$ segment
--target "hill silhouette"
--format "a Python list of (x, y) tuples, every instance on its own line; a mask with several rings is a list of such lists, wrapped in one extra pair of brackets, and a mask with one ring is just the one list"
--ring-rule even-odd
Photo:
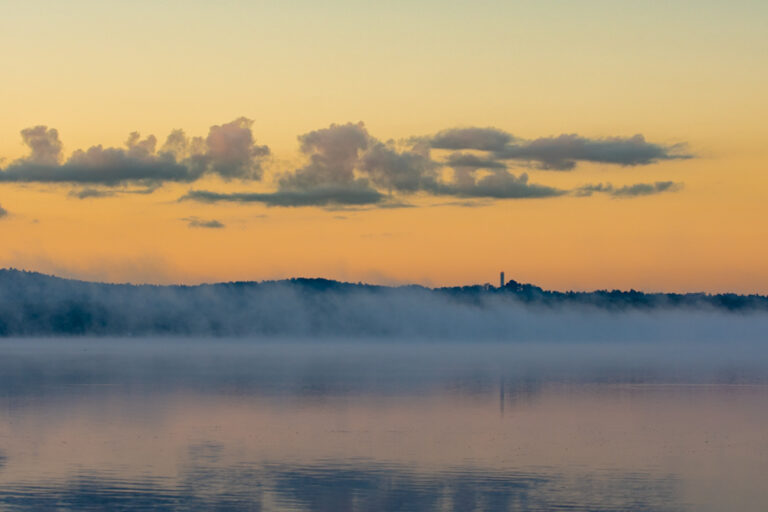
[(473, 333), (502, 337), (511, 329), (517, 329), (527, 313), (533, 314), (567, 312), (572, 316), (614, 313), (659, 312), (715, 312), (733, 315), (768, 313), (768, 297), (762, 295), (646, 293), (635, 291), (558, 292), (511, 280), (502, 287), (483, 285), (431, 288), (415, 285), (395, 287), (351, 283), (319, 278), (297, 278), (278, 281), (250, 282), (227, 282), (189, 286), (112, 284), (81, 281), (13, 269), (0, 269), (0, 336), (111, 335), (214, 335), (218, 336), (265, 335), (421, 335), (448, 336), (456, 332)]

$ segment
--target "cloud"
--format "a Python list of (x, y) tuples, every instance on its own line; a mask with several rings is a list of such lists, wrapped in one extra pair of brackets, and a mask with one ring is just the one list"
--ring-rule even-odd
[(48, 127), (41, 125), (21, 130), (22, 141), (30, 148), (30, 154), (27, 159), (30, 163), (42, 165), (55, 165), (59, 162), (62, 151), (62, 144), (59, 139), (57, 129), (48, 129)]
[(479, 199), (461, 200), (443, 202), (431, 205), (432, 207), (454, 206), (466, 208), (475, 208), (486, 207), (492, 205), (493, 201), (486, 198)]
[(429, 157), (415, 151), (407, 151), (399, 152), (394, 148), (377, 141), (369, 145), (369, 149), (363, 154), (360, 163), (360, 170), (368, 175), (373, 183), (389, 191), (408, 192), (414, 192), (431, 189), (435, 186), (439, 165), (429, 159)]
[(504, 131), (494, 128), (469, 127), (444, 130), (428, 139), (431, 147), (437, 149), (486, 151), (491, 153), (491, 158), (487, 158), (465, 153), (457, 153), (450, 156), (447, 164), (453, 166), (477, 167), (496, 168), (504, 166), (499, 160), (515, 160), (535, 163), (538, 168), (548, 170), (573, 170), (579, 162), (588, 162), (612, 164), (624, 166), (649, 165), (664, 160), (692, 158), (692, 155), (684, 153), (684, 145), (666, 145), (647, 142), (643, 135), (639, 134), (629, 137), (611, 137), (592, 139), (573, 134), (564, 134), (554, 137), (547, 137), (530, 140), (519, 139)]
[(371, 139), (363, 123), (348, 123), (341, 125), (333, 124), (329, 127), (313, 131), (298, 137), (302, 153), (308, 157), (308, 164), (291, 172), (284, 173), (278, 178), (278, 190), (270, 193), (246, 194), (233, 194), (240, 201), (257, 201), (272, 206), (320, 206), (343, 205), (364, 205), (380, 203), (384, 198), (384, 194), (372, 187), (368, 179), (356, 176), (355, 172), (360, 160), (360, 153), (367, 148)]
[(0, 205), (0, 218), (2, 218), (8, 215), (8, 211), (5, 209)]
[(229, 123), (212, 126), (206, 139), (207, 150), (204, 156), (211, 172), (226, 178), (261, 179), (262, 170), (259, 159), (270, 154), (268, 146), (256, 145), (251, 129), (252, 121), (243, 116)]
[[(449, 160), (459, 165), (452, 181), (442, 179), (438, 171), (444, 164), (431, 160), (428, 153), (418, 146), (400, 151), (393, 142), (384, 143), (371, 136), (362, 123), (348, 123), (310, 132), (299, 137), (302, 152), (310, 159), (306, 165), (279, 177), (277, 191), (264, 193), (219, 193), (202, 190), (189, 192), (181, 199), (209, 202), (225, 201), (242, 202), (258, 202), (271, 206), (321, 206), (325, 207), (372, 206), (382, 207), (409, 206), (395, 199), (392, 194), (407, 194), (422, 193), (470, 198), (540, 198), (560, 196), (565, 192), (551, 187), (529, 183), (527, 174), (516, 176), (507, 171), (504, 164), (467, 154), (454, 154)], [(494, 169), (491, 174), (482, 176), (477, 171), (482, 168)]]
[(613, 195), (619, 197), (631, 197), (655, 194), (667, 191), (676, 191), (682, 189), (682, 184), (669, 181), (663, 181), (650, 184), (642, 183), (621, 187), (613, 191)]
[(449, 166), (455, 168), (480, 169), (506, 169), (507, 165), (503, 162), (490, 158), (480, 157), (474, 154), (468, 153), (451, 153), (445, 163)]
[(150, 156), (140, 157), (133, 151), (120, 148), (104, 148), (100, 146), (94, 146), (86, 150), (77, 150), (63, 165), (48, 165), (38, 164), (25, 160), (15, 162), (0, 174), (0, 182), (25, 182), (93, 184), (108, 186), (116, 186), (128, 183), (137, 183), (146, 184), (172, 181), (179, 182), (192, 182), (201, 176), (184, 165), (176, 162), (170, 155)]
[(61, 156), (61, 144), (56, 130), (41, 126), (22, 130), (22, 138), (31, 151), (27, 157), (14, 161), (4, 170), (0, 171), (0, 182), (76, 183), (112, 187), (129, 184), (138, 184), (149, 187), (155, 187), (167, 182), (193, 182), (206, 174), (217, 175), (226, 179), (259, 180), (262, 174), (261, 160), (269, 154), (269, 147), (256, 145), (251, 130), (251, 120), (240, 118), (227, 124), (212, 126), (206, 139), (198, 137), (188, 139), (180, 129), (171, 133), (160, 151), (156, 152), (157, 140), (153, 134), (143, 139), (137, 131), (129, 135), (124, 148), (93, 146), (85, 150), (77, 150), (63, 163), (59, 163)]
[(71, 197), (79, 199), (86, 199), (95, 198), (112, 197), (116, 195), (114, 191), (108, 190), (104, 190), (93, 188), (82, 188), (84, 189), (70, 191), (68, 195)]
[[(573, 134), (525, 140), (497, 128), (466, 127), (448, 129), (427, 137), (416, 137), (397, 142), (380, 140), (371, 135), (362, 122), (330, 125), (298, 136), (299, 149), (305, 160), (304, 164), (272, 175), (273, 190), (222, 192), (192, 189), (180, 199), (213, 202), (261, 203), (266, 205), (287, 207), (318, 206), (326, 209), (413, 206), (406, 201), (409, 196), (420, 195), (487, 200), (559, 197), (569, 193), (582, 196), (604, 193), (617, 197), (632, 197), (679, 189), (681, 185), (670, 182), (643, 183), (617, 188), (610, 185), (588, 185), (572, 191), (530, 182), (528, 174), (514, 174), (507, 169), (512, 164), (552, 170), (573, 170), (580, 161), (627, 166), (647, 165), (665, 160), (691, 158), (682, 145), (665, 145), (646, 141), (644, 136), (588, 138)], [(0, 173), (0, 182), (70, 183), (83, 186), (82, 190), (70, 192), (70, 196), (82, 199), (114, 195), (118, 193), (150, 193), (167, 182), (192, 183), (204, 176), (217, 176), (225, 180), (256, 181), (263, 178), (263, 162), (270, 154), (269, 147), (256, 144), (250, 119), (242, 117), (228, 123), (211, 126), (206, 137), (189, 137), (181, 130), (173, 130), (161, 145), (153, 134), (143, 138), (138, 132), (131, 133), (121, 148), (96, 146), (75, 151), (64, 161), (57, 131), (41, 125), (22, 130), (22, 138), (29, 149), (28, 156), (13, 162)], [(431, 152), (436, 149), (452, 151), (445, 158), (433, 158)]]
[(200, 219), (197, 217), (189, 217), (182, 219), (187, 222), (189, 227), (196, 228), (201, 228), (220, 229), (225, 227), (226, 225), (215, 219), (207, 220)]
[(191, 190), (179, 200), (190, 200), (209, 203), (224, 202), (249, 203), (260, 203), (270, 206), (295, 207), (306, 206), (355, 205), (373, 205), (384, 201), (385, 195), (370, 187), (365, 183), (359, 181), (349, 184), (333, 184), (313, 186), (305, 189), (286, 190), (264, 193), (220, 193), (204, 190)]
[(565, 134), (555, 137), (541, 138), (530, 141), (524, 141), (511, 144), (494, 153), (495, 158), (527, 161), (536, 163), (541, 170), (573, 170), (579, 162), (588, 162), (612, 164), (626, 166), (649, 165), (662, 160), (685, 159), (693, 157), (684, 153), (681, 145), (668, 146), (647, 142), (643, 136), (639, 134), (629, 137), (613, 137), (598, 139), (590, 139), (573, 134)]
[(596, 193), (604, 193), (614, 197), (625, 198), (651, 195), (666, 192), (680, 191), (684, 184), (670, 181), (659, 181), (654, 183), (640, 183), (618, 187), (618, 188), (609, 183), (605, 184), (591, 184), (580, 187), (574, 190), (575, 195), (583, 197), (590, 196)]
[[(373, 206), (380, 208), (413, 206), (400, 200), (399, 196), (420, 193), (437, 196), (450, 196), (467, 198), (513, 199), (554, 197), (565, 194), (562, 190), (529, 182), (527, 173), (517, 176), (508, 172), (505, 163), (468, 153), (453, 153), (446, 162), (438, 162), (430, 158), (429, 146), (417, 139), (411, 148), (399, 149), (394, 142), (383, 142), (371, 136), (362, 123), (347, 123), (313, 131), (299, 137), (301, 150), (308, 158), (307, 164), (291, 172), (280, 174), (275, 192), (253, 192), (221, 193), (194, 189), (180, 199), (210, 202), (224, 201), (241, 202), (257, 202), (272, 206), (320, 206), (328, 208), (339, 208)], [(459, 139), (475, 147), (494, 147), (480, 141), (480, 137), (489, 135), (489, 129), (464, 129), (445, 132), (440, 136), (443, 144), (458, 144)], [(455, 169), (452, 177), (443, 176), (441, 171), (447, 164)], [(480, 170), (491, 170), (490, 174), (481, 174)], [(502, 137), (505, 142), (512, 137)]]
[(332, 125), (328, 128), (318, 130), (299, 136), (302, 152), (310, 158), (308, 164), (292, 172), (282, 174), (279, 180), (279, 191), (307, 192), (316, 187), (324, 187), (328, 185), (350, 185), (358, 181), (355, 176), (354, 171), (359, 159), (359, 153), (368, 146), (369, 136), (362, 123), (349, 123), (344, 125)]
[(551, 187), (527, 182), (529, 178), (526, 172), (516, 176), (505, 170), (500, 170), (482, 177), (470, 176), (470, 180), (462, 180), (454, 183), (438, 184), (434, 192), (436, 194), (468, 198), (516, 199), (557, 197), (565, 194), (566, 191)]
[(466, 128), (455, 128), (441, 131), (430, 138), (431, 147), (438, 149), (463, 150), (502, 151), (513, 139), (512, 135), (502, 130), (491, 128), (468, 127)]

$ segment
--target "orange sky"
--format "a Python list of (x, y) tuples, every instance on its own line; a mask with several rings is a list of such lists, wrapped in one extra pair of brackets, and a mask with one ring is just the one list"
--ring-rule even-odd
[[(768, 292), (766, 139), (768, 10), (763, 2), (673, 2), (669, 5), (621, 5), (593, 0), (579, 6), (555, 1), (451, 3), (423, 1), (376, 6), (337, 1), (325, 5), (235, 2), (136, 3), (119, 6), (83, 1), (10, 6), (0, 21), (0, 44), (7, 49), (1, 84), (0, 169), (5, 173), (31, 158), (19, 132), (41, 124), (56, 129), (63, 147), (55, 166), (65, 163), (76, 149), (122, 147), (131, 131), (157, 135), (157, 153), (173, 128), (206, 138), (210, 128), (246, 116), (256, 145), (269, 145), (271, 156), (257, 158), (264, 172), (259, 181), (210, 171), (195, 180), (163, 182), (152, 194), (125, 193), (143, 187), (135, 181), (116, 184), (0, 180), (0, 264), (88, 279), (160, 283), (318, 276), (356, 281), (437, 285), (495, 282), (500, 269), (515, 279), (557, 289), (633, 288), (646, 290)], [(227, 193), (280, 191), (279, 176), (293, 175), (326, 149), (319, 144), (302, 153), (297, 137), (338, 124), (364, 122), (370, 145), (396, 139), (399, 155), (411, 155), (410, 137), (433, 141), (432, 160), (442, 163), (452, 152), (439, 147), (434, 134), (457, 127), (491, 127), (515, 137), (513, 150), (559, 134), (575, 134), (592, 143), (643, 134), (648, 147), (690, 156), (623, 165), (581, 158), (570, 170), (542, 170), (542, 159), (500, 159), (510, 175), (566, 192), (556, 197), (528, 198), (465, 197), (479, 191), (422, 189), (394, 194), (409, 208), (353, 207), (342, 204), (290, 207), (251, 203), (177, 201), (191, 189)], [(631, 197), (606, 193), (578, 198), (579, 186), (611, 183), (614, 188), (673, 181), (673, 189)], [(108, 196), (79, 199), (70, 195), (88, 187)], [(353, 176), (372, 180), (362, 167), (363, 150)], [(450, 181), (453, 171), (445, 166), (439, 175)], [(463, 146), (458, 152), (488, 155)], [(199, 227), (214, 220), (224, 227)], [(475, 182), (493, 171), (479, 170)]]

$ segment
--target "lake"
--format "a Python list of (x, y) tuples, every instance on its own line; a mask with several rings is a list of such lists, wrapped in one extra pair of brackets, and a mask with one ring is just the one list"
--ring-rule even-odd
[(68, 339), (0, 339), (0, 510), (148, 510), (361, 511), (577, 511), (768, 510), (768, 351), (761, 343), (726, 340), (720, 343), (564, 342), (523, 343), (353, 339)]

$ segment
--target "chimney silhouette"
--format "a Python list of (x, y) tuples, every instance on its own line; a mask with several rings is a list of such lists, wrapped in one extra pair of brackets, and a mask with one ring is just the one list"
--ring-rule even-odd
[(505, 284), (505, 275), (503, 271), (500, 274), (500, 288), (503, 288)]

